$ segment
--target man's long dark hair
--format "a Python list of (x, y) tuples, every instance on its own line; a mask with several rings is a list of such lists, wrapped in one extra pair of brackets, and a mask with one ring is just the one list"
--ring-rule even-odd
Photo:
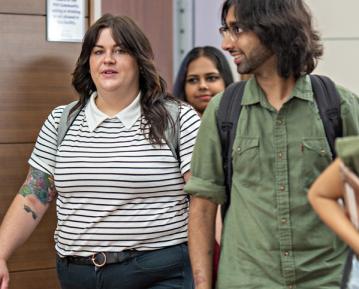
[(96, 88), (90, 74), (90, 70), (89, 61), (91, 53), (98, 39), (100, 32), (107, 27), (111, 29), (113, 39), (118, 45), (136, 59), (140, 74), (139, 79), (139, 84), (141, 92), (141, 109), (147, 123), (142, 123), (141, 126), (142, 131), (148, 124), (150, 142), (154, 144), (162, 144), (165, 137), (165, 131), (169, 123), (174, 123), (170, 115), (165, 106), (167, 100), (177, 101), (166, 92), (166, 84), (164, 80), (157, 71), (154, 64), (154, 55), (149, 41), (145, 35), (131, 18), (124, 16), (114, 16), (110, 14), (105, 14), (99, 19), (89, 28), (84, 37), (81, 53), (77, 61), (73, 76), (72, 83), (80, 98), (79, 102), (73, 110), (85, 105), (87, 101)]
[(311, 13), (305, 3), (301, 0), (226, 0), (222, 7), (222, 23), (225, 24), (225, 20), (230, 6), (235, 5), (236, 17), (239, 26), (245, 30), (253, 31), (259, 38), (263, 45), (269, 49), (277, 56), (278, 62), (278, 71), (279, 75), (285, 78), (292, 76), (296, 79), (302, 75), (311, 73), (315, 68), (319, 59), (323, 53), (323, 48), (320, 39), (319, 33), (313, 29)]

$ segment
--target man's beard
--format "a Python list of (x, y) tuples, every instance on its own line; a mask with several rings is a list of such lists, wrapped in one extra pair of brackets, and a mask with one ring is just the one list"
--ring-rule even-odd
[(243, 74), (250, 74), (254, 73), (257, 69), (259, 67), (264, 63), (273, 55), (272, 51), (261, 45), (251, 51), (248, 57), (244, 55), (243, 56), (243, 60), (237, 65), (237, 69), (238, 73)]

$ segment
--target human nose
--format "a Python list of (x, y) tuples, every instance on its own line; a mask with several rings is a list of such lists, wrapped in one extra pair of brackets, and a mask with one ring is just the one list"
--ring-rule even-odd
[(201, 79), (199, 83), (199, 88), (200, 90), (204, 90), (208, 89), (208, 85), (205, 79)]
[(222, 39), (222, 41), (221, 45), (222, 49), (228, 51), (233, 49), (234, 45), (234, 40), (232, 36), (228, 34), (225, 34)]
[(114, 55), (113, 55), (112, 51), (109, 51), (105, 53), (105, 55), (104, 62), (107, 63), (114, 63), (115, 61)]

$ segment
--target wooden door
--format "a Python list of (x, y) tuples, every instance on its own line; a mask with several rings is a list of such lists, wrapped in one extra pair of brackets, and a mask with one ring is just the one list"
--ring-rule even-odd
[[(0, 220), (1, 220), (25, 178), (28, 168), (27, 161), (30, 155), (38, 133), (44, 121), (53, 108), (59, 105), (67, 103), (76, 98), (74, 91), (71, 86), (71, 74), (80, 51), (80, 43), (46, 42), (46, 0), (0, 0), (0, 28), (1, 42), (0, 65), (0, 189)], [(56, 223), (54, 203), (51, 208), (29, 240), (10, 259), (8, 263), (10, 272), (10, 289), (55, 289), (59, 288), (55, 270), (55, 253), (53, 235)]]
[(121, 0), (102, 0), (102, 14), (109, 13), (116, 15), (126, 15), (134, 19), (150, 40), (155, 56), (155, 62), (161, 74), (167, 82), (170, 90), (172, 89), (173, 69), (172, 61), (173, 41), (172, 33), (173, 28), (172, 21), (173, 17), (172, 6), (172, 0)]

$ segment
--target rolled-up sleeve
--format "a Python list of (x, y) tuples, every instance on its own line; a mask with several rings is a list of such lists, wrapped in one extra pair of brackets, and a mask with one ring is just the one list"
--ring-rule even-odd
[(216, 121), (216, 113), (222, 94), (219, 94), (212, 99), (203, 116), (192, 157), (191, 166), (191, 170), (192, 176), (185, 187), (185, 191), (193, 196), (205, 198), (220, 204), (224, 203), (226, 198), (225, 191), (223, 169), (222, 161), (221, 146)]
[(359, 173), (359, 109), (359, 97), (355, 94), (339, 85), (337, 85), (337, 89), (341, 97), (341, 115), (343, 130), (343, 134), (345, 137), (336, 139), (336, 149), (338, 157), (340, 157), (345, 164), (347, 166), (355, 172)]
[(339, 157), (340, 157), (346, 166), (347, 166), (357, 174), (359, 173), (359, 136), (352, 136), (350, 137), (346, 137), (337, 139), (336, 144), (336, 148), (338, 156)]
[(355, 94), (339, 85), (337, 85), (337, 89), (341, 97), (341, 115), (343, 130), (343, 136), (355, 136), (359, 134), (359, 97)]

